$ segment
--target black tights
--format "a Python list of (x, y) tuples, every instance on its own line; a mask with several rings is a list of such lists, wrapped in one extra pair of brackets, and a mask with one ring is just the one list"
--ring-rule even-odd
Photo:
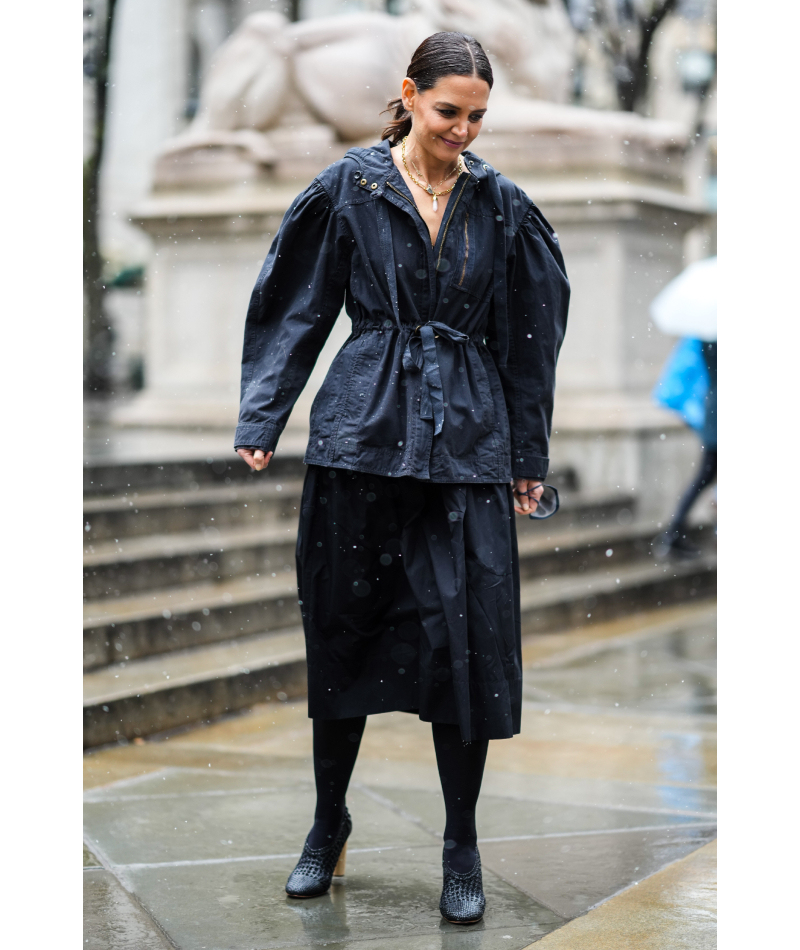
[[(488, 747), (488, 740), (463, 743), (458, 725), (434, 723), (432, 727), (433, 738), (446, 812), (444, 839), (447, 862), (452, 869), (463, 872), (469, 871), (474, 864), (477, 845), (475, 810), (480, 790)], [(339, 720), (313, 720), (313, 752), (317, 797), (315, 820), (309, 836), (310, 847), (324, 847), (338, 831), (344, 812), (346, 792), (358, 752), (366, 721), (366, 716)]]
[(697, 475), (685, 492), (667, 530), (673, 540), (686, 533), (686, 520), (689, 512), (695, 501), (701, 493), (716, 477), (717, 467), (717, 453), (716, 448), (705, 448), (700, 462), (700, 466)]
[(337, 720), (313, 719), (313, 758), (317, 797), (314, 824), (309, 835), (310, 847), (317, 848), (327, 845), (337, 833), (344, 813), (346, 791), (357, 756), (366, 721), (364, 716)]
[(446, 824), (444, 834), (444, 845), (448, 864), (454, 871), (465, 872), (471, 870), (476, 859), (477, 837), (475, 811), (480, 791), (488, 747), (488, 740), (463, 743), (458, 725), (432, 723), (432, 730), (438, 768), (446, 810)]

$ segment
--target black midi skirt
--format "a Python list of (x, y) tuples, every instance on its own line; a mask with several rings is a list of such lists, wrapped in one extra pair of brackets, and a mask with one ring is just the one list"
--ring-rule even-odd
[(459, 724), (463, 741), (508, 738), (520, 731), (521, 697), (520, 583), (511, 485), (503, 484), (449, 484), (425, 482), (408, 477), (395, 478), (309, 465), (303, 489), (297, 552), (298, 585), (307, 649), (310, 718), (335, 719), (399, 710), (417, 713), (423, 721)]

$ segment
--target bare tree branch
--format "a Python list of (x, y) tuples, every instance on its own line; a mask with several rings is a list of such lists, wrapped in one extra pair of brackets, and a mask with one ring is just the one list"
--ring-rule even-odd
[(633, 111), (638, 103), (644, 98), (647, 92), (649, 81), (649, 56), (655, 32), (663, 20), (676, 8), (678, 0), (662, 0), (661, 4), (657, 4), (649, 16), (638, 16), (640, 33), (639, 48), (632, 66), (633, 80), (631, 84), (629, 111)]
[(100, 173), (104, 150), (108, 92), (108, 73), (110, 41), (117, 0), (86, 0), (84, 7), (84, 20), (88, 43), (88, 55), (85, 61), (85, 71), (93, 78), (94, 94), (94, 118), (92, 134), (92, 152), (84, 163), (83, 177), (84, 189), (83, 255), (86, 352), (85, 385), (92, 392), (106, 392), (110, 387), (108, 365), (112, 340), (104, 307), (103, 263), (99, 242), (99, 191)]
[[(611, 64), (618, 103), (622, 110), (633, 111), (642, 104), (647, 94), (649, 82), (649, 58), (655, 33), (660, 25), (677, 7), (679, 0), (654, 0), (645, 11), (633, 0), (596, 0), (588, 12), (588, 21), (599, 37), (601, 47)], [(569, 10), (571, 0), (564, 0)]]

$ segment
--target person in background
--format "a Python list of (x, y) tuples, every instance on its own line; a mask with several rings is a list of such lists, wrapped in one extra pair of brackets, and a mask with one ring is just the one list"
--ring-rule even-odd
[(699, 557), (702, 551), (688, 539), (688, 515), (693, 505), (704, 489), (716, 479), (717, 465), (717, 341), (704, 342), (702, 344), (702, 354), (708, 373), (708, 388), (705, 399), (705, 417), (700, 435), (702, 444), (702, 453), (698, 473), (684, 493), (672, 518), (667, 526), (653, 541), (653, 551), (656, 558), (672, 557), (687, 559)]

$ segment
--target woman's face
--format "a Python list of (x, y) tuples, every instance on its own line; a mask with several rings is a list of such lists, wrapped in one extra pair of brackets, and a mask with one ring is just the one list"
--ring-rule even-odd
[(480, 77), (451, 75), (441, 78), (432, 89), (419, 93), (413, 80), (403, 79), (402, 98), (405, 109), (412, 113), (412, 137), (422, 149), (441, 162), (453, 162), (461, 152), (468, 148), (480, 131), (490, 92), (490, 86)]

